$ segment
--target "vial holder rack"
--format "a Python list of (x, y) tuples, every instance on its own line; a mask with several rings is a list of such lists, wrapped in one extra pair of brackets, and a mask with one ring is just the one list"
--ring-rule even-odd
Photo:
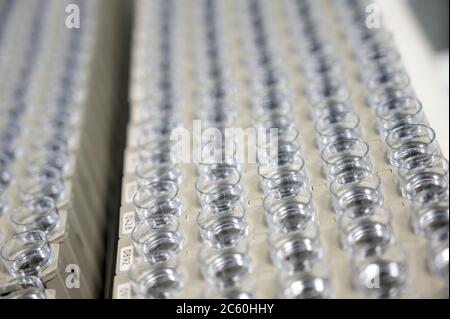
[[(95, 298), (100, 296), (103, 285), (102, 271), (104, 254), (105, 210), (107, 199), (107, 165), (100, 164), (106, 161), (111, 137), (111, 118), (118, 106), (114, 99), (115, 80), (116, 72), (113, 67), (121, 54), (109, 55), (107, 51), (121, 39), (103, 38), (107, 31), (116, 28), (113, 17), (122, 6), (116, 1), (103, 10), (104, 1), (71, 1), (37, 0), (31, 4), (22, 0), (1, 2), (0, 72), (5, 80), (0, 89), (0, 228), (0, 298)], [(77, 6), (82, 13), (83, 28), (73, 28), (64, 25), (60, 15), (69, 4)], [(104, 95), (97, 95), (100, 90)]]
[[(389, 31), (382, 29), (369, 29), (364, 25), (366, 1), (342, 0), (333, 2), (304, 0), (188, 1), (141, 1), (136, 1), (133, 37), (130, 92), (130, 119), (125, 157), (113, 298), (389, 298), (448, 297), (448, 202), (448, 163), (440, 153), (433, 129), (428, 125), (421, 102), (415, 94)], [(222, 132), (231, 127), (252, 128), (267, 136), (276, 128), (276, 156), (272, 156), (273, 145), (266, 140), (257, 140), (258, 155), (255, 162), (239, 158), (242, 141), (218, 139), (212, 132)], [(169, 132), (176, 127), (186, 127), (192, 136), (193, 151), (202, 155), (199, 161), (180, 162), (184, 154), (180, 142), (168, 139)], [(161, 237), (161, 247), (151, 244)], [(200, 129), (194, 120), (201, 121)]]

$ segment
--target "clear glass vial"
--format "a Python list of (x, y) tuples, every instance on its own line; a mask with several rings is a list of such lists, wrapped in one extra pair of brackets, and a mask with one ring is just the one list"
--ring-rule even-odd
[(407, 123), (410, 124), (425, 124), (424, 115), (422, 111), (422, 104), (416, 99), (412, 97), (403, 97), (392, 100), (388, 100), (381, 103), (376, 107), (375, 111), (378, 121), (378, 131), (384, 138), (394, 129)]
[(128, 273), (131, 283), (132, 290), (135, 298), (142, 299), (170, 299), (177, 298), (183, 285), (183, 276), (179, 269), (177, 258), (167, 260), (168, 261), (155, 264), (151, 264), (141, 258), (137, 258), (133, 263)]
[(308, 189), (303, 188), (287, 196), (278, 196), (278, 193), (270, 193), (264, 197), (263, 206), (265, 211), (265, 215), (267, 223), (272, 230), (283, 233), (287, 233), (294, 232), (305, 227), (308, 224), (315, 220), (315, 211), (312, 204), (312, 194)]
[(308, 180), (304, 168), (304, 160), (299, 156), (297, 156), (292, 158), (287, 162), (280, 165), (275, 165), (271, 164), (258, 166), (258, 174), (260, 178), (261, 188), (266, 195), (274, 192), (274, 196), (281, 197), (289, 196), (289, 195), (297, 193), (300, 189), (305, 187)]
[(3, 242), (0, 251), (0, 256), (8, 271), (12, 276), (16, 277), (32, 275), (40, 275), (51, 263), (53, 258), (53, 254), (44, 232), (37, 230), (25, 231), (27, 232), (18, 233)]
[(248, 243), (244, 238), (235, 245), (219, 249), (215, 249), (208, 245), (203, 245), (199, 253), (199, 262), (204, 279), (211, 284), (216, 286), (220, 289), (225, 289), (229, 287), (238, 286), (240, 282), (246, 278), (252, 270), (252, 265), (251, 258), (249, 254)]
[(179, 230), (179, 223), (178, 218), (173, 215), (167, 214), (154, 214), (149, 217), (138, 222), (135, 226), (131, 234), (134, 248), (138, 255), (143, 257), (148, 262), (153, 264), (167, 260), (172, 257), (182, 249), (183, 243), (183, 239)]
[(202, 238), (205, 243), (215, 248), (221, 248), (233, 245), (240, 241), (243, 237), (247, 236), (249, 227), (248, 223), (245, 217), (245, 210), (243, 205), (239, 203), (231, 208), (230, 210), (217, 212), (207, 209), (200, 210), (197, 216), (197, 223), (200, 227), (200, 233)]
[(413, 203), (411, 211), (411, 223), (415, 233), (429, 240), (440, 240), (448, 237), (449, 229), (449, 198), (447, 194), (444, 198), (433, 201), (424, 205), (419, 203)]
[(195, 186), (198, 196), (202, 208), (210, 209), (217, 212), (227, 210), (234, 206), (238, 203), (242, 201), (244, 191), (241, 183), (241, 175), (237, 168), (230, 166), (222, 166), (205, 173), (199, 176), (195, 184)]
[(390, 211), (381, 207), (375, 207), (369, 214), (359, 217), (353, 218), (346, 215), (341, 215), (338, 222), (339, 226), (340, 240), (344, 249), (356, 255), (369, 256), (381, 254), (393, 243), (394, 239), (393, 230), (391, 226), (392, 215)]
[(279, 293), (282, 298), (293, 299), (327, 299), (334, 298), (334, 293), (330, 276), (330, 272), (328, 266), (323, 262), (318, 262), (311, 268), (304, 271), (293, 272), (281, 271), (277, 278)]
[(379, 177), (375, 174), (369, 171), (363, 170), (354, 170), (339, 176), (330, 184), (330, 189), (332, 196), (332, 203), (335, 211), (339, 214), (345, 214), (351, 217), (363, 216), (371, 213), (374, 208), (383, 204), (383, 196), (381, 190)]
[(449, 165), (446, 159), (437, 155), (421, 154), (404, 161), (399, 168), (399, 185), (402, 195), (407, 199), (419, 204), (423, 204), (443, 198), (448, 195), (449, 187)]
[(329, 180), (333, 180), (338, 176), (349, 171), (360, 169), (364, 169), (370, 171), (372, 168), (371, 162), (369, 156), (369, 145), (360, 139), (341, 139), (326, 146), (321, 153), (321, 157), (324, 164), (323, 169), (324, 174)]
[(40, 278), (35, 276), (25, 276), (9, 280), (5, 282), (0, 283), (0, 299), (47, 299), (44, 285)]
[(346, 112), (335, 112), (327, 114), (321, 117), (315, 124), (315, 128), (317, 144), (321, 150), (328, 145), (341, 139), (345, 139), (360, 138), (360, 129), (359, 127), (360, 121), (359, 117), (352, 112), (344, 111)]
[(435, 143), (435, 131), (431, 128), (425, 125), (417, 124), (409, 124), (405, 123), (400, 126), (395, 128), (388, 133), (386, 137), (386, 143), (388, 147), (387, 152), (387, 157), (391, 165), (398, 167), (406, 160), (417, 155), (424, 154), (433, 154), (438, 152)]
[(319, 237), (319, 229), (317, 223), (311, 222), (302, 228), (287, 234), (274, 231), (269, 233), (268, 238), (271, 260), (276, 267), (284, 271), (294, 272), (307, 270), (315, 263), (320, 260), (323, 256), (322, 248)]
[(380, 255), (376, 255), (369, 257), (358, 255), (354, 256), (352, 260), (352, 279), (355, 289), (363, 296), (367, 298), (399, 298), (407, 287), (409, 279), (408, 267), (405, 252), (400, 246), (391, 246)]
[(53, 199), (49, 197), (42, 197), (40, 198), (35, 198), (25, 202), (12, 211), (11, 220), (17, 232), (22, 232), (35, 229), (43, 231), (48, 236), (54, 234), (58, 229), (60, 225), (60, 217), (59, 212)]
[(179, 216), (181, 212), (181, 202), (178, 196), (178, 185), (172, 181), (162, 181), (150, 184), (138, 189), (133, 197), (133, 202), (135, 207), (135, 211), (139, 219), (142, 220), (147, 218), (154, 214), (171, 214), (177, 216)]

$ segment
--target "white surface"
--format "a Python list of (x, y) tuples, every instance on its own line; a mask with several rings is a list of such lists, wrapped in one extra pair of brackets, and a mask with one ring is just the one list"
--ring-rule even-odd
[[(433, 52), (415, 16), (405, 0), (378, 0), (382, 14), (384, 26), (394, 34), (395, 41), (401, 54), (404, 64), (410, 75), (412, 84), (423, 104), (424, 110), (432, 128), (436, 131), (438, 141), (446, 158), (449, 156), (449, 108), (448, 89), (446, 89), (446, 83), (442, 81), (442, 75), (443, 71), (438, 68), (437, 57)], [(447, 71), (447, 86), (448, 84), (448, 69)]]

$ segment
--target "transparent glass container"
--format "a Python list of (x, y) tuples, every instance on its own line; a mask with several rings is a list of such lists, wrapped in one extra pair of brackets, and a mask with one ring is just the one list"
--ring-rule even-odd
[(424, 115), (422, 109), (422, 104), (417, 99), (410, 97), (402, 97), (394, 100), (390, 100), (382, 102), (376, 107), (375, 112), (378, 119), (378, 130), (381, 135), (386, 138), (389, 133), (396, 128), (405, 124), (425, 124)]
[(216, 212), (206, 209), (201, 209), (197, 216), (197, 223), (200, 227), (200, 233), (202, 238), (205, 243), (215, 248), (221, 248), (234, 245), (244, 237), (248, 235), (249, 226), (245, 216), (245, 210), (242, 204), (238, 204), (226, 211)]
[(284, 271), (279, 273), (277, 280), (280, 297), (288, 299), (329, 299), (334, 298), (334, 293), (330, 276), (330, 271), (327, 265), (323, 262), (318, 262), (309, 269), (303, 271), (293, 272), (288, 272)]
[(169, 259), (168, 261), (155, 264), (150, 264), (141, 258), (137, 258), (133, 263), (128, 273), (131, 283), (132, 290), (134, 294), (134, 298), (141, 299), (173, 299), (178, 297), (183, 286), (183, 277), (181, 272), (180, 272), (177, 259)]
[(316, 223), (310, 222), (302, 228), (287, 234), (281, 233), (274, 231), (269, 233), (268, 240), (271, 259), (274, 265), (280, 270), (294, 272), (307, 270), (315, 263), (323, 257), (323, 252), (319, 237), (319, 229)]
[(332, 197), (332, 204), (335, 211), (339, 214), (354, 217), (363, 216), (371, 213), (374, 208), (382, 205), (383, 201), (383, 197), (380, 186), (380, 180), (377, 175), (365, 170), (355, 170), (338, 176), (330, 185), (330, 189)]
[(200, 266), (203, 276), (207, 282), (218, 287), (221, 290), (231, 287), (239, 286), (239, 283), (245, 279), (252, 271), (252, 265), (251, 258), (249, 254), (248, 243), (246, 240), (241, 240), (235, 245), (219, 249), (215, 249), (207, 245), (203, 245), (199, 253), (199, 260)]
[(0, 285), (0, 299), (48, 299), (45, 291), (45, 287), (43, 283), (39, 277), (31, 276), (24, 276), (2, 282)]
[(387, 152), (387, 156), (390, 164), (398, 167), (406, 160), (420, 154), (432, 154), (439, 153), (435, 141), (435, 131), (431, 128), (427, 126), (419, 124), (404, 124), (398, 127), (397, 127), (389, 132), (386, 137), (386, 143), (388, 147)]
[(338, 112), (334, 113), (330, 113), (321, 117), (315, 124), (316, 140), (320, 150), (325, 147), (329, 144), (333, 143), (341, 139), (345, 139), (360, 138), (360, 127), (359, 129), (360, 120), (358, 116), (351, 112)]
[(33, 275), (31, 276), (39, 275), (50, 265), (53, 259), (53, 254), (44, 232), (37, 230), (25, 231), (27, 232), (18, 233), (7, 239), (1, 244), (0, 254), (1, 258), (9, 273), (15, 277), (26, 276)]
[(411, 223), (415, 233), (429, 240), (440, 240), (448, 237), (449, 229), (449, 200), (448, 195), (443, 198), (433, 201), (424, 205), (419, 203), (413, 203), (411, 211)]
[(148, 262), (154, 264), (165, 261), (175, 256), (183, 247), (183, 238), (179, 230), (179, 221), (174, 215), (166, 214), (154, 214), (149, 217), (138, 222), (135, 226), (131, 234), (134, 248), (138, 255), (143, 257)]
[(369, 156), (369, 145), (360, 139), (342, 139), (334, 143), (328, 145), (321, 151), (321, 157), (324, 164), (323, 167), (323, 172), (328, 180), (334, 180), (336, 177), (349, 171), (361, 169), (370, 171), (373, 168)]
[(409, 274), (408, 267), (404, 250), (398, 246), (392, 246), (381, 254), (368, 257), (357, 255), (352, 259), (352, 270), (353, 284), (356, 290), (365, 298), (397, 298), (401, 297), (403, 292), (407, 289), (409, 281)]
[(181, 215), (181, 201), (178, 196), (178, 192), (179, 192), (177, 184), (172, 181), (162, 181), (150, 184), (138, 189), (133, 197), (133, 202), (138, 219), (142, 220), (147, 218), (154, 214), (171, 214), (177, 216)]
[(369, 256), (382, 254), (394, 241), (394, 234), (391, 225), (392, 215), (390, 211), (384, 208), (378, 207), (373, 209), (371, 213), (360, 217), (352, 218), (345, 215), (340, 216), (338, 223), (341, 243), (344, 249), (355, 255)]
[(275, 193), (269, 194), (264, 197), (263, 205), (265, 212), (266, 221), (270, 228), (274, 231), (285, 233), (294, 232), (304, 227), (315, 219), (315, 211), (312, 204), (312, 194), (308, 189), (303, 188), (287, 196), (279, 196)]
[(449, 188), (449, 183), (448, 179), (449, 175), (449, 168), (448, 161), (444, 158), (437, 155), (421, 154), (404, 161), (399, 168), (399, 186), (402, 194), (405, 198), (414, 202), (417, 204), (423, 204), (444, 198), (448, 196)]
[(278, 165), (258, 165), (258, 174), (260, 178), (260, 185), (265, 195), (272, 193), (277, 197), (284, 197), (296, 193), (301, 189), (305, 187), (308, 181), (304, 168), (304, 160), (298, 156), (290, 159), (289, 162)]
[(210, 209), (217, 212), (227, 210), (236, 205), (237, 203), (242, 202), (244, 191), (241, 182), (241, 173), (234, 167), (219, 167), (203, 174), (199, 176), (195, 184), (196, 189), (201, 206), (204, 208)]
[(58, 230), (60, 225), (60, 216), (54, 200), (49, 197), (43, 197), (39, 198), (35, 198), (25, 202), (12, 211), (11, 220), (17, 232), (21, 232), (38, 229), (44, 232), (48, 236), (50, 236)]

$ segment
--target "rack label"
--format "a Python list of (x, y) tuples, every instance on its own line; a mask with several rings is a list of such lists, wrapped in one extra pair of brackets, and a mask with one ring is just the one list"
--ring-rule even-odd
[(128, 283), (123, 283), (118, 285), (117, 288), (117, 299), (131, 299), (131, 287), (130, 283), (126, 282)]
[(132, 231), (135, 225), (135, 213), (133, 212), (128, 212), (123, 214), (122, 223), (122, 233), (123, 235), (130, 234)]
[(121, 272), (123, 272), (128, 271), (131, 266), (133, 262), (133, 247), (134, 246), (131, 245), (121, 248), (120, 253), (120, 261), (119, 268)]

